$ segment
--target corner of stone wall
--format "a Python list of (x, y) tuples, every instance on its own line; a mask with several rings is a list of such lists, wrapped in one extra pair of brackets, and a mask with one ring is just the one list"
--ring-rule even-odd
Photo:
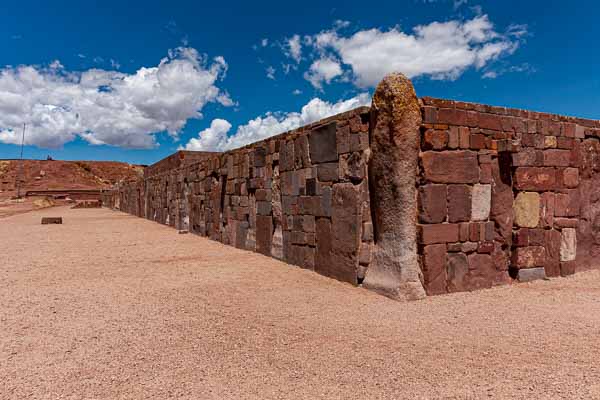
[(369, 165), (369, 174), (371, 206), (374, 227), (375, 243), (372, 262), (366, 274), (363, 286), (397, 300), (414, 300), (424, 298), (426, 294), (422, 284), (417, 245), (417, 206), (416, 185), (420, 137), (421, 111), (418, 99), (411, 81), (402, 74), (397, 73), (386, 76), (379, 84), (372, 100), (370, 132), (371, 155)]

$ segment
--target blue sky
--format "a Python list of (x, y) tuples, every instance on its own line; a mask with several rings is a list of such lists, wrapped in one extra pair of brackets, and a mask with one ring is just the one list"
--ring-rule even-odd
[(303, 1), (301, 6), (285, 2), (105, 1), (98, 5), (79, 1), (25, 1), (1, 3), (0, 48), (0, 158), (18, 157), (21, 125), (26, 121), (29, 145), (24, 149), (27, 158), (40, 158), (118, 160), (150, 164), (180, 148), (221, 150), (234, 147), (366, 102), (380, 76), (394, 68), (412, 76), (418, 95), (442, 97), (600, 119), (600, 56), (597, 42), (600, 32), (596, 19), (600, 6), (592, 1), (580, 1), (568, 9), (563, 1), (534, 1), (412, 0), (369, 3), (354, 1), (337, 2)]

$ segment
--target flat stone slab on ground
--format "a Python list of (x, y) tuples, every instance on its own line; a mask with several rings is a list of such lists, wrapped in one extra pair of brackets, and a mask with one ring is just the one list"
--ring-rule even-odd
[(42, 225), (51, 224), (62, 224), (62, 217), (44, 217), (41, 219), (41, 223)]

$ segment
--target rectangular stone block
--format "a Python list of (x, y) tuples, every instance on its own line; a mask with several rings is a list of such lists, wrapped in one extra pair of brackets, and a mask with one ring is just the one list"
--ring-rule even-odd
[(419, 186), (419, 193), (418, 201), (419, 209), (419, 220), (424, 223), (440, 223), (445, 221), (447, 213), (447, 200), (446, 196), (447, 192), (446, 185), (438, 184), (428, 184), (430, 185)]
[(576, 229), (570, 228), (564, 228), (561, 232), (560, 258), (560, 262), (573, 261), (576, 259), (577, 245)]
[(543, 151), (544, 157), (544, 166), (567, 167), (571, 164), (571, 153), (569, 150), (553, 149)]
[(579, 215), (579, 194), (578, 190), (574, 189), (566, 190), (566, 193), (557, 193), (555, 196), (555, 209), (554, 211), (555, 217), (575, 217)]
[(471, 220), (472, 199), (471, 186), (467, 185), (448, 185), (447, 189), (448, 195), (448, 221), (452, 223), (459, 222), (465, 222)]
[(338, 160), (337, 146), (336, 141), (336, 130), (337, 124), (333, 122), (324, 126), (318, 127), (311, 132), (309, 137), (310, 159), (313, 164), (336, 161)]
[(545, 265), (546, 255), (546, 249), (542, 246), (530, 246), (526, 247), (519, 247), (514, 249), (512, 256), (512, 265), (521, 268), (527, 268), (542, 267)]
[(425, 246), (423, 252), (423, 272), (425, 288), (427, 295), (433, 295), (442, 294), (447, 292), (446, 283), (447, 278), (446, 259), (447, 253), (445, 244), (436, 244)]
[(540, 195), (535, 192), (520, 192), (517, 196), (513, 204), (514, 220), (516, 226), (534, 228), (538, 226), (540, 214)]
[(560, 265), (560, 275), (564, 277), (569, 276), (575, 274), (577, 265), (576, 266), (576, 261), (569, 261), (565, 262), (561, 262)]
[(272, 217), (268, 216), (258, 215), (256, 218), (256, 251), (262, 254), (269, 256), (271, 255), (272, 240), (273, 232), (273, 222)]
[(421, 158), (422, 163), (426, 180), (435, 183), (477, 183), (479, 180), (479, 167), (477, 157), (477, 153), (469, 151), (451, 151), (435, 152), (429, 151), (422, 153)]
[(41, 222), (42, 225), (49, 224), (62, 224), (62, 217), (42, 217)]
[(339, 176), (338, 163), (337, 162), (333, 163), (325, 163), (317, 165), (317, 176), (320, 182), (334, 182), (339, 180)]
[(459, 224), (432, 224), (430, 225), (419, 225), (420, 237), (421, 243), (426, 244), (431, 244), (450, 243), (459, 241)]
[(475, 221), (484, 221), (488, 219), (490, 214), (491, 206), (491, 200), (492, 188), (490, 184), (483, 185), (477, 184), (473, 186), (472, 194), (471, 213), (471, 219)]
[(557, 186), (556, 169), (549, 167), (518, 167), (515, 172), (514, 181), (515, 188), (519, 190), (544, 191), (556, 189), (558, 185)]
[(529, 282), (537, 280), (541, 280), (546, 279), (546, 275), (544, 267), (536, 267), (538, 268), (521, 269), (518, 274), (518, 278), (520, 282)]

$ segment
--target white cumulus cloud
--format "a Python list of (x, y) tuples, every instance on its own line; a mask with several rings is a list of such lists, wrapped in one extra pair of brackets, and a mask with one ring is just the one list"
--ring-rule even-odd
[[(345, 36), (341, 31), (345, 26), (337, 26), (333, 28), (305, 38), (304, 42), (315, 50), (313, 53), (316, 60), (311, 65), (305, 76), (315, 87), (329, 81), (323, 72), (328, 71), (330, 75), (340, 76), (346, 69), (351, 73), (355, 84), (360, 87), (373, 87), (387, 74), (393, 72), (401, 72), (410, 78), (428, 76), (434, 79), (456, 79), (468, 68), (481, 69), (503, 56), (512, 54), (520, 46), (520, 38), (528, 33), (525, 25), (511, 25), (504, 34), (498, 33), (487, 15), (479, 15), (469, 20), (453, 20), (445, 22), (435, 22), (414, 27), (411, 32), (405, 32), (397, 27), (386, 30), (376, 28), (361, 30)], [(333, 59), (338, 59), (340, 70), (334, 69)]]
[(304, 78), (310, 82), (312, 86), (318, 89), (322, 89), (322, 83), (324, 82), (328, 84), (336, 77), (343, 74), (341, 66), (335, 59), (325, 57), (327, 58), (322, 58), (315, 61), (311, 64), (309, 71), (305, 72)]
[(344, 112), (361, 106), (370, 105), (371, 99), (369, 93), (362, 93), (353, 98), (332, 103), (314, 98), (301, 108), (301, 112), (269, 113), (257, 117), (238, 127), (234, 134), (228, 135), (232, 125), (227, 121), (220, 119), (213, 120), (209, 128), (199, 132), (198, 138), (193, 138), (181, 149), (199, 151), (224, 151), (241, 147), (247, 144), (262, 140), (336, 114)]
[(202, 118), (201, 110), (208, 102), (217, 102), (226, 106), (233, 105), (228, 93), (215, 86), (225, 75), (228, 65), (222, 57), (217, 57), (210, 61), (192, 48), (183, 48), (174, 49), (154, 67), (142, 67), (136, 73), (128, 74), (113, 70), (92, 69), (81, 72), (68, 72), (57, 60), (48, 67), (32, 66), (7, 67), (0, 70), (0, 142), (16, 144), (20, 143), (22, 123), (27, 123), (26, 144), (52, 148), (61, 146), (79, 136), (91, 144), (101, 144), (137, 148), (150, 148), (155, 146), (155, 133), (166, 131), (175, 139), (189, 118)]

